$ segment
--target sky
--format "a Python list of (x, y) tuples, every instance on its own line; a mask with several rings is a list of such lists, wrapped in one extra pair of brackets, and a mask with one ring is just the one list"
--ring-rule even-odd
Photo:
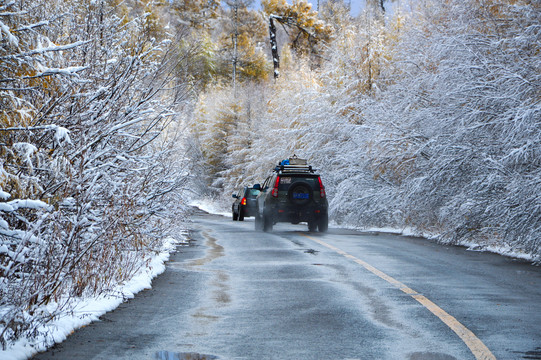
[[(351, 14), (356, 17), (364, 8), (366, 4), (366, 0), (343, 0), (345, 3), (349, 3), (351, 7)], [(386, 13), (392, 14), (393, 10), (393, 5), (402, 3), (402, 6), (407, 3), (409, 3), (409, 0), (401, 0), (403, 1), (394, 2), (390, 1), (386, 1), (384, 5), (386, 9)], [(312, 4), (312, 9), (317, 10), (317, 6), (318, 0), (306, 0)], [(256, 8), (260, 8), (260, 0), (255, 0), (254, 4)], [(287, 0), (287, 2), (291, 4), (294, 0)], [(320, 4), (327, 0), (319, 0)]]
[[(362, 8), (364, 8), (366, 0), (344, 0), (344, 2), (352, 4), (351, 5), (351, 12), (353, 16), (355, 16), (359, 14)], [(317, 11), (317, 6), (318, 0), (307, 0), (308, 2), (312, 4), (312, 8)], [(324, 0), (319, 0), (321, 4)], [(287, 2), (291, 2), (290, 0)]]
[[(363, 9), (364, 8), (366, 0), (344, 0), (344, 2), (352, 4), (351, 5), (351, 12), (353, 16), (355, 16), (359, 14), (362, 8)], [(312, 4), (312, 9), (317, 10), (317, 6), (318, 0), (307, 0), (308, 2)], [(255, 8), (260, 8), (260, 0), (255, 0), (254, 5)], [(287, 0), (287, 2), (291, 4), (293, 0)], [(319, 0), (320, 2), (321, 3), (327, 0)]]
[[(407, 0), (389, 1), (389, 0), (384, 2), (384, 6), (388, 15), (393, 14), (393, 10), (397, 5), (403, 8), (404, 6), (409, 7), (414, 1)], [(342, 0), (346, 3), (349, 3), (351, 7), (351, 15), (356, 16), (365, 8), (366, 0)], [(317, 4), (318, 0), (306, 0), (312, 4), (312, 8), (317, 11)], [(289, 4), (293, 0), (287, 0)], [(319, 0), (321, 3), (327, 0)]]

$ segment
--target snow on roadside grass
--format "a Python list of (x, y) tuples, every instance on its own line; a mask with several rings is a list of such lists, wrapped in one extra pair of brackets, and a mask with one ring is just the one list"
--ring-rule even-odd
[(199, 209), (211, 214), (225, 216), (230, 218), (231, 214), (232, 213), (223, 211), (223, 208), (218, 205), (217, 202), (209, 198), (201, 198), (203, 199), (194, 200), (188, 205), (193, 206), (199, 208)]
[(40, 336), (31, 340), (24, 338), (11, 345), (5, 350), (0, 349), (0, 360), (22, 360), (27, 359), (39, 352), (44, 351), (56, 343), (62, 342), (75, 330), (98, 320), (101, 315), (116, 308), (127, 299), (133, 298), (140, 291), (151, 288), (152, 280), (165, 271), (165, 263), (169, 258), (171, 252), (175, 250), (176, 245), (184, 243), (184, 241), (178, 241), (172, 238), (166, 238), (162, 247), (161, 252), (151, 257), (148, 267), (143, 268), (127, 283), (118, 286), (112, 294), (90, 299), (75, 299), (73, 310), (68, 312), (46, 325), (42, 326), (38, 329)]
[(477, 251), (482, 252), (486, 251), (508, 257), (525, 260), (531, 262), (539, 261), (531, 254), (520, 252), (510, 246), (505, 244), (499, 245), (479, 245), (479, 244), (467, 241), (458, 243), (458, 245), (466, 247), (468, 251)]
[[(455, 244), (447, 244), (453, 246), (463, 246), (469, 251), (488, 252), (512, 258), (525, 260), (531, 262), (535, 262), (536, 258), (530, 254), (520, 252), (508, 245), (503, 244), (498, 246), (494, 245), (484, 245), (468, 241), (462, 241)], [(377, 232), (393, 234), (404, 236), (416, 237), (439, 242), (439, 238), (438, 234), (434, 234), (417, 231), (409, 226), (402, 229), (398, 228), (383, 227), (381, 228), (361, 228), (359, 227), (340, 225), (348, 228), (362, 232)], [(446, 242), (440, 242), (443, 246)]]

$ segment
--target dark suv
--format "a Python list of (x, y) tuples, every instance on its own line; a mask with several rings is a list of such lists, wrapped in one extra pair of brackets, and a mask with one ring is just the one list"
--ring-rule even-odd
[(259, 193), (259, 189), (255, 189), (250, 187), (245, 187), (236, 193), (238, 194), (233, 194), (233, 198), (236, 199), (232, 205), (232, 217), (234, 221), (243, 221), (245, 217), (254, 216), (256, 211), (256, 198)]
[(300, 159), (295, 156), (279, 163), (272, 173), (265, 181), (262, 186), (254, 185), (254, 188), (262, 189), (257, 198), (257, 210), (255, 214), (255, 230), (271, 231), (276, 222), (287, 222), (295, 224), (302, 222), (307, 222), (309, 231), (316, 231), (325, 232), (328, 228), (328, 203), (324, 187), (320, 177), (304, 159)]

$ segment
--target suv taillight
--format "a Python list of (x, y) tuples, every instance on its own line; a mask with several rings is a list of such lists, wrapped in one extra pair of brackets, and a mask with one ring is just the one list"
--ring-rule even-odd
[(276, 179), (273, 190), (272, 189), (271, 195), (274, 197), (278, 197), (278, 188), (280, 180), (280, 177), (278, 176), (277, 175)]
[(247, 202), (245, 197), (244, 197), (241, 202), (241, 205), (246, 205)]
[(320, 177), (318, 177), (320, 189), (320, 196), (321, 198), (325, 198), (326, 195), (324, 186), (323, 185)]

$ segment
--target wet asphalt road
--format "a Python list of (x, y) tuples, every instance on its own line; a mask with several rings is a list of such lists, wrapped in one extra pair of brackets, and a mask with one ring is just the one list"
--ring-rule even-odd
[[(331, 228), (327, 234), (307, 233), (305, 225), (276, 224), (273, 233), (254, 232), (253, 218), (243, 222), (234, 222), (227, 218), (199, 213), (194, 218), (191, 235), (194, 241), (192, 246), (180, 248), (170, 259), (166, 272), (153, 281), (153, 288), (142, 292), (116, 310), (103, 316), (101, 320), (75, 332), (66, 341), (33, 359), (146, 359), (392, 359), (425, 360), (476, 359), (469, 346), (447, 325), (413, 297), (421, 295), (438, 306), (458, 323), (466, 327), (498, 359), (541, 359), (541, 268), (493, 254), (468, 251), (463, 248), (438, 245), (426, 240), (392, 235), (357, 232)], [(414, 290), (415, 295), (406, 293), (360, 264), (371, 265), (390, 278)]]

